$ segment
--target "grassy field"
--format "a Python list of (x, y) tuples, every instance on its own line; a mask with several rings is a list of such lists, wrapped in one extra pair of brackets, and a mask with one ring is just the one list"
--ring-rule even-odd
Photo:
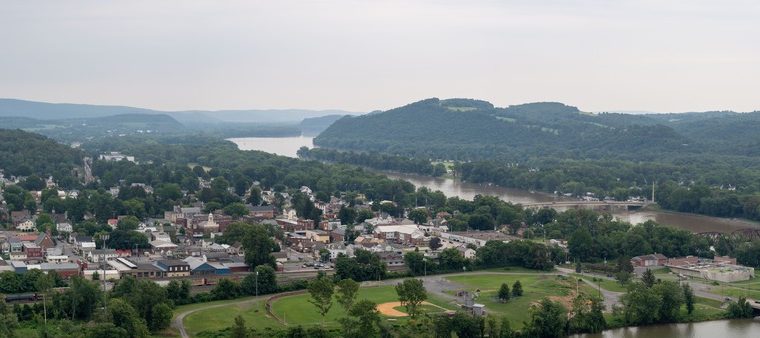
[(245, 319), (246, 325), (260, 329), (269, 327), (274, 328), (278, 328), (282, 327), (277, 321), (266, 313), (265, 308), (265, 299), (258, 300), (228, 305), (223, 307), (213, 308), (192, 313), (184, 319), (184, 323), (187, 331), (193, 336), (203, 331), (214, 331), (223, 329), (232, 326), (235, 317), (239, 315)]
[(617, 292), (627, 292), (627, 285), (621, 285), (618, 281), (604, 278), (585, 275), (582, 275), (574, 273), (571, 275), (577, 278), (579, 277), (584, 279), (594, 284), (600, 284), (601, 288), (608, 291)]
[[(199, 333), (205, 331), (216, 331), (232, 326), (235, 317), (241, 315), (245, 320), (247, 325), (258, 329), (271, 328), (284, 328), (283, 323), (268, 315), (265, 310), (265, 299), (257, 299), (250, 298), (241, 304), (240, 300), (218, 302), (192, 305), (181, 307), (174, 312), (178, 313), (214, 304), (230, 304), (225, 306), (198, 311), (186, 317), (184, 321), (186, 329), (191, 336), (195, 336)], [(298, 294), (277, 299), (272, 302), (272, 312), (287, 325), (301, 325), (306, 326), (319, 325), (323, 320), (312, 304), (308, 302), (309, 294)], [(379, 304), (398, 301), (398, 297), (393, 286), (360, 288), (356, 300), (367, 299)], [(337, 319), (346, 316), (343, 309), (336, 301), (324, 319), (324, 325), (329, 328), (339, 326)], [(450, 304), (429, 294), (428, 302), (449, 309), (454, 309)], [(444, 311), (437, 307), (427, 305), (422, 307), (422, 312), (439, 312)], [(406, 312), (405, 307), (397, 307), (399, 311)], [(403, 321), (402, 317), (393, 321)]]
[[(528, 320), (530, 314), (528, 310), (532, 304), (545, 297), (555, 300), (560, 300), (564, 303), (571, 299), (575, 292), (576, 284), (572, 279), (562, 278), (557, 276), (541, 274), (531, 275), (513, 275), (476, 274), (446, 277), (451, 281), (462, 285), (469, 291), (481, 290), (480, 296), (475, 302), (484, 304), (488, 313), (495, 316), (508, 318), (513, 328), (521, 328), (524, 322)], [(512, 288), (513, 283), (518, 280), (521, 282), (524, 292), (523, 296), (510, 299), (507, 303), (500, 303), (496, 298), (500, 284), (507, 283)], [(581, 293), (595, 295), (597, 291), (581, 282), (577, 287)]]
[[(275, 301), (272, 306), (273, 313), (287, 324), (312, 325), (317, 325), (321, 323), (323, 319), (316, 311), (315, 307), (308, 302), (309, 297), (308, 293), (282, 298)], [(398, 297), (393, 286), (383, 286), (379, 287), (370, 287), (360, 289), (356, 300), (367, 299), (379, 304), (390, 302), (398, 301)], [(334, 304), (331, 310), (324, 318), (324, 325), (329, 326), (338, 325), (337, 319), (345, 316), (345, 312), (338, 304)], [(444, 301), (436, 298), (430, 292), (428, 295), (428, 302), (449, 309), (454, 309)], [(429, 306), (424, 306), (423, 309), (427, 309), (436, 312), (440, 312), (440, 309)], [(406, 311), (403, 307), (399, 309), (404, 312)]]

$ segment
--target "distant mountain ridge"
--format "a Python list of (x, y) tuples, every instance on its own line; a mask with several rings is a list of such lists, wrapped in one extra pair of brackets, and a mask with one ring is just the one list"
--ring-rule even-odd
[(592, 114), (558, 102), (543, 102), (523, 104), (500, 108), (481, 100), (431, 98), (386, 111), (355, 117), (344, 117), (334, 123), (317, 137), (314, 142), (318, 146), (348, 150), (381, 152), (396, 155), (437, 159), (470, 160), (494, 159), (499, 160), (522, 160), (537, 156), (553, 156), (561, 158), (621, 158), (650, 159), (652, 155), (694, 153), (713, 151), (732, 153), (745, 152), (760, 142), (760, 112), (748, 113), (720, 112), (646, 115), (611, 113)]
[(339, 110), (276, 109), (228, 110), (204, 110), (166, 111), (115, 105), (100, 105), (61, 103), (51, 103), (13, 99), (0, 99), (0, 116), (11, 117), (26, 117), (44, 120), (56, 120), (78, 118), (91, 118), (129, 114), (167, 114), (183, 124), (197, 124), (231, 122), (280, 123), (289, 122), (298, 123), (304, 119), (329, 115), (356, 115), (362, 113)]

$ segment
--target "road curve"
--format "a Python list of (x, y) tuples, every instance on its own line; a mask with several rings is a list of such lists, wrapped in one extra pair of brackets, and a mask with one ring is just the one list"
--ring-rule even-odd
[(179, 333), (182, 338), (191, 338), (186, 331), (184, 324), (184, 319), (189, 315), (196, 312), (221, 307), (240, 304), (246, 304), (255, 302), (263, 300), (272, 295), (269, 295), (256, 297), (244, 299), (236, 302), (232, 302), (220, 304), (215, 304), (197, 308), (195, 309), (185, 311), (177, 314), (172, 321), (172, 327), (178, 330)]

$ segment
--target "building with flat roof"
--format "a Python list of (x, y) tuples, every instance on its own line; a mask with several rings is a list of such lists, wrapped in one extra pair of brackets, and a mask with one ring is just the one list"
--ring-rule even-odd
[(722, 282), (735, 282), (748, 280), (754, 278), (754, 269), (749, 267), (735, 264), (735, 259), (728, 257), (717, 257), (716, 260), (691, 256), (670, 259), (666, 265), (672, 272), (687, 276)]
[(510, 240), (510, 236), (498, 231), (466, 231), (462, 232), (448, 232), (440, 233), (439, 237), (448, 241), (474, 245), (478, 247), (482, 247), (489, 241), (493, 240), (506, 242)]

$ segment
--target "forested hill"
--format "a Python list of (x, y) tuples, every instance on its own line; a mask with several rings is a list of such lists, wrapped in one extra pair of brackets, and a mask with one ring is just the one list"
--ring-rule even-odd
[(345, 117), (337, 121), (315, 139), (315, 144), (324, 147), (364, 151), (374, 151), (406, 156), (460, 160), (480, 160), (485, 159), (518, 160), (539, 156), (577, 157), (628, 157), (645, 158), (653, 153), (680, 153), (699, 152), (691, 145), (692, 140), (660, 121), (639, 115), (609, 114), (587, 114), (574, 107), (552, 102), (535, 103), (499, 108), (485, 101), (466, 99), (441, 100), (432, 98), (383, 112), (356, 117)]
[(0, 166), (6, 177), (15, 176), (27, 176), (34, 175), (43, 179), (53, 175), (61, 186), (68, 187), (76, 185), (78, 180), (72, 173), (73, 168), (81, 166), (83, 155), (82, 151), (58, 143), (41, 135), (17, 130), (0, 129)]

